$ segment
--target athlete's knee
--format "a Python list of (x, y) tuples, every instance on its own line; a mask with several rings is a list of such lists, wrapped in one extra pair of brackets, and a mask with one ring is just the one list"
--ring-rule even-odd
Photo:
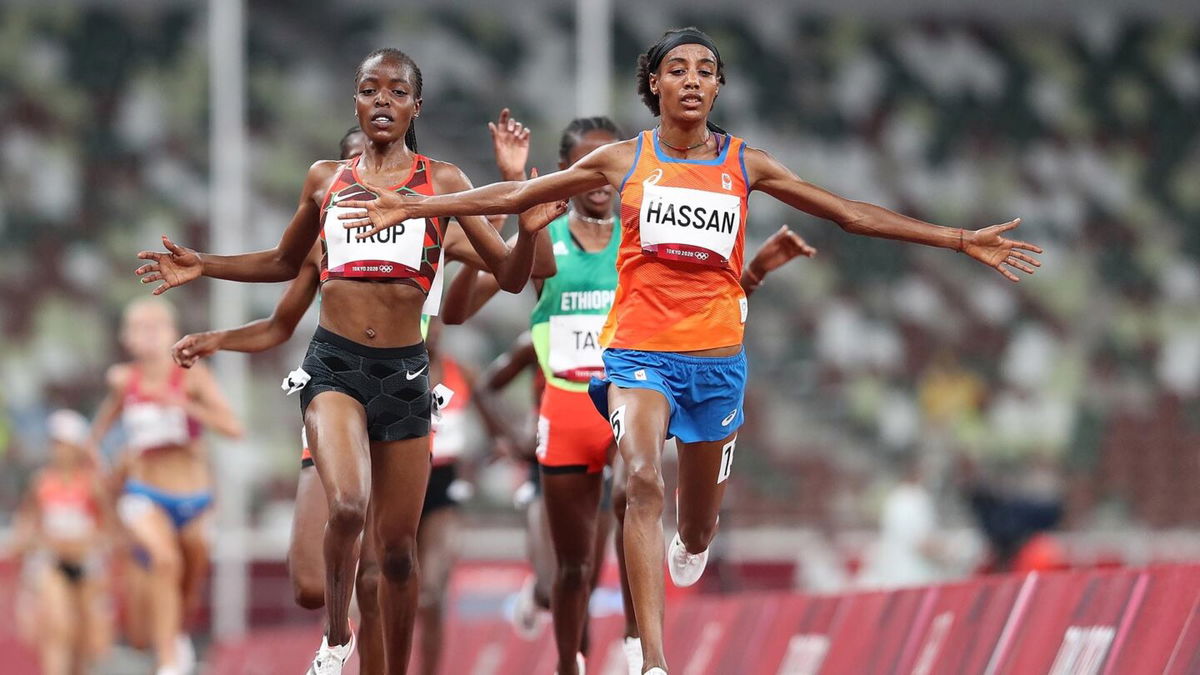
[(368, 497), (364, 495), (339, 495), (330, 501), (328, 524), (331, 529), (346, 535), (352, 534), (356, 535), (361, 532), (365, 523), (368, 503)]
[(362, 561), (360, 563), (355, 583), (360, 611), (364, 614), (372, 614), (377, 612), (378, 607), (377, 598), (381, 575), (381, 571), (378, 564), (372, 561)]
[(445, 585), (440, 583), (428, 583), (422, 579), (418, 596), (418, 605), (420, 609), (438, 614), (440, 616), (444, 608), (446, 593)]
[(385, 538), (380, 545), (380, 567), (382, 575), (389, 583), (404, 584), (414, 580), (417, 570), (417, 563), (415, 539), (411, 536), (402, 536), (393, 538)]
[(296, 566), (289, 556), (288, 565), (289, 576), (292, 588), (294, 602), (303, 609), (315, 610), (324, 607), (324, 577), (315, 570)]
[(592, 564), (588, 561), (559, 561), (557, 572), (557, 582), (559, 586), (571, 589), (588, 588), (590, 584), (592, 573)]
[(150, 571), (155, 575), (175, 580), (181, 580), (184, 572), (184, 562), (182, 554), (176, 547), (165, 547), (150, 553)]
[(626, 502), (626, 508), (661, 512), (663, 507), (664, 493), (664, 483), (661, 473), (657, 467), (647, 462), (635, 467), (631, 468), (628, 479), (625, 498)]

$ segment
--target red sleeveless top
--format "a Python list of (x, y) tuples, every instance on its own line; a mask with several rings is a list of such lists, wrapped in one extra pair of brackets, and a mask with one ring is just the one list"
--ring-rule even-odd
[[(428, 295), (438, 275), (443, 261), (442, 248), (445, 230), (442, 220), (437, 218), (411, 219), (361, 240), (356, 237), (361, 231), (346, 229), (338, 216), (347, 210), (337, 205), (344, 200), (373, 200), (377, 196), (363, 186), (357, 171), (360, 157), (342, 163), (321, 207), (323, 222), (320, 236), (322, 254), (320, 279), (322, 283), (331, 279), (345, 279), (410, 284)], [(414, 153), (413, 164), (407, 179), (390, 189), (395, 191), (426, 195), (434, 195), (429, 157)]]

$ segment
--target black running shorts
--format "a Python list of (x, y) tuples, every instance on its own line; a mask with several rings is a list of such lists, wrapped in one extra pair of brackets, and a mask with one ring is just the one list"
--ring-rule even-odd
[(368, 439), (372, 441), (398, 441), (429, 436), (432, 406), (428, 373), (429, 361), (424, 342), (397, 348), (376, 348), (362, 345), (318, 326), (301, 367), (311, 378), (300, 392), (300, 399), (302, 415), (314, 397), (323, 392), (332, 391), (340, 392), (355, 398), (366, 410)]

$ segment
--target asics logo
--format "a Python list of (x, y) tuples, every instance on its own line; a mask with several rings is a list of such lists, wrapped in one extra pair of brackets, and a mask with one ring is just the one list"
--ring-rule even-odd
[(721, 422), (722, 426), (727, 426), (732, 423), (735, 418), (737, 414), (738, 410), (735, 408), (728, 416), (724, 418)]
[(410, 381), (415, 379), (421, 375), (428, 367), (427, 363), (424, 367), (423, 365), (417, 372), (406, 371), (406, 379)]

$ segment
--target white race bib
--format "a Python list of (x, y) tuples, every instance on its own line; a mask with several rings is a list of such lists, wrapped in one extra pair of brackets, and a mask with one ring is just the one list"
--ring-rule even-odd
[(58, 539), (79, 539), (91, 534), (94, 528), (94, 521), (91, 515), (77, 504), (49, 504), (44, 506), (42, 526), (45, 532), (52, 537)]
[(126, 404), (122, 416), (122, 421), (128, 436), (129, 446), (137, 451), (161, 447), (186, 445), (190, 439), (186, 414), (182, 408), (177, 406), (166, 406), (152, 402), (137, 402)]
[(331, 205), (326, 212), (323, 228), (328, 257), (327, 264), (329, 270), (346, 277), (406, 278), (418, 274), (421, 267), (426, 226), (425, 219), (411, 219), (361, 240), (356, 237), (367, 229), (346, 229), (339, 217), (342, 213), (362, 211)]
[(422, 308), (422, 313), (430, 317), (437, 316), (440, 311), (444, 285), (445, 251), (443, 247), (440, 252), (438, 266), (428, 294)]
[(549, 323), (549, 352), (548, 365), (555, 376), (575, 382), (587, 382), (593, 375), (598, 376), (603, 375), (604, 369), (602, 358), (603, 349), (600, 345), (599, 338), (607, 316), (599, 314), (573, 314), (571, 315), (551, 315)]
[(655, 183), (662, 177), (659, 169), (644, 181), (640, 215), (640, 236), (644, 254), (667, 259), (688, 261), (718, 267), (728, 266), (741, 226), (741, 198), (736, 195), (687, 188), (659, 186)]

